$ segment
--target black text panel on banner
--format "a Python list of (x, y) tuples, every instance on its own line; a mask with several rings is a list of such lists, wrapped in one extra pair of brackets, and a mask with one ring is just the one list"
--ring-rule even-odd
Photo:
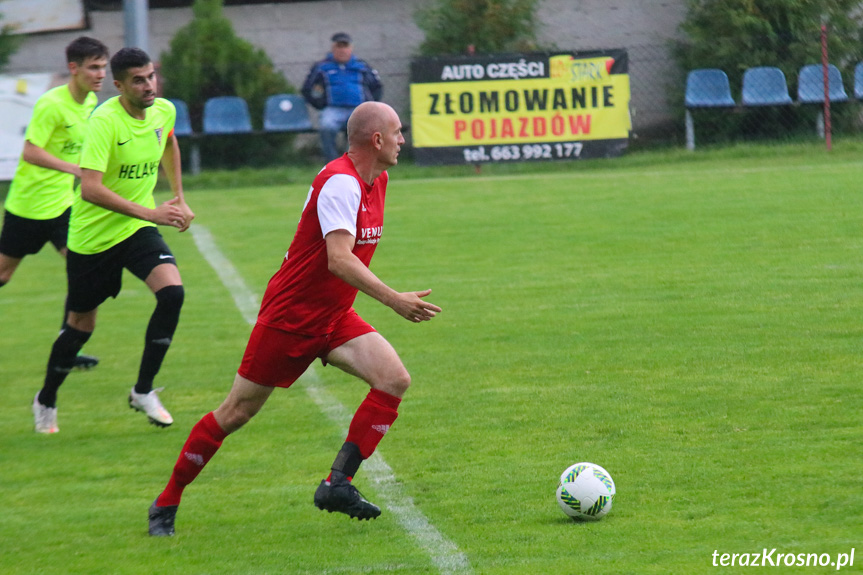
[(410, 93), (412, 142), (417, 163), (424, 165), (449, 164), (470, 164), (543, 160), (566, 160), (619, 156), (627, 146), (631, 132), (630, 87), (627, 52), (621, 48), (586, 52), (544, 53), (428, 58), (412, 60)]

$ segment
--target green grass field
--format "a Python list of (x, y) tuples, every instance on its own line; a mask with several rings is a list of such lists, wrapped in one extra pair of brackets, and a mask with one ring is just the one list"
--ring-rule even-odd
[[(62, 261), (48, 249), (26, 261), (0, 296), (0, 574), (434, 574), (679, 574), (748, 572), (750, 568), (714, 568), (714, 553), (830, 554), (832, 560), (856, 548), (855, 564), (842, 572), (863, 571), (863, 391), (863, 204), (861, 147), (841, 144), (831, 153), (809, 146), (635, 155), (617, 161), (525, 166), (517, 170), (464, 168), (433, 171), (404, 166), (392, 169), (385, 232), (371, 268), (397, 290), (434, 289), (429, 299), (445, 309), (433, 322), (413, 325), (361, 294), (355, 307), (397, 348), (414, 379), (396, 424), (379, 449), (403, 494), (451, 546), (434, 545), (387, 507), (377, 521), (360, 523), (314, 509), (311, 496), (343, 440), (342, 431), (314, 402), (307, 380), (274, 395), (262, 412), (224, 446), (183, 498), (174, 539), (147, 537), (146, 509), (161, 490), (192, 424), (224, 399), (251, 328), (190, 235), (162, 230), (179, 261), (187, 293), (181, 324), (157, 384), (176, 424), (157, 430), (126, 406), (153, 301), (143, 284), (127, 274), (123, 293), (100, 308), (99, 325), (86, 350), (103, 360), (97, 371), (71, 375), (59, 393), (59, 435), (33, 434), (30, 406), (58, 328), (65, 288)], [(189, 202), (224, 254), (258, 298), (285, 253), (315, 170), (308, 168), (273, 186), (190, 182)], [(613, 512), (599, 523), (577, 523), (561, 514), (554, 497), (558, 476), (571, 463), (587, 460), (605, 466), (618, 486)], [(315, 384), (352, 411), (367, 392), (362, 383), (318, 363)], [(365, 468), (355, 482), (372, 502), (382, 496)], [(767, 572), (834, 573), (836, 566), (779, 567)]]

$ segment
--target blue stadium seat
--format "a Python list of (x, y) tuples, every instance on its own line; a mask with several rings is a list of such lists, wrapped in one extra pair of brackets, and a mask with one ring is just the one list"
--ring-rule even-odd
[(855, 67), (854, 80), (854, 97), (859, 100), (863, 100), (863, 62), (859, 62)]
[(242, 98), (235, 96), (222, 96), (209, 99), (205, 102), (203, 116), (203, 130), (205, 134), (233, 134), (252, 133), (252, 129), (248, 105)]
[[(803, 103), (821, 103), (825, 102), (824, 85), (824, 71), (822, 65), (817, 64), (803, 66), (800, 70), (798, 84), (798, 102)], [(831, 102), (844, 102), (848, 100), (840, 72), (836, 66), (828, 63), (828, 76), (829, 98)]]
[(717, 69), (697, 69), (689, 72), (687, 76), (685, 99), (686, 108), (711, 107), (732, 107), (736, 104), (731, 94), (728, 77), (724, 71)]
[(744, 106), (764, 106), (789, 105), (793, 103), (788, 91), (787, 83), (784, 73), (777, 67), (755, 67), (747, 69), (744, 73), (742, 85), (742, 102)]
[(728, 77), (725, 72), (719, 69), (707, 68), (691, 70), (687, 76), (685, 96), (685, 120), (686, 142), (687, 149), (695, 150), (695, 132), (694, 119), (691, 110), (697, 108), (713, 108), (734, 107), (736, 104), (731, 94)]
[(307, 132), (314, 131), (303, 96), (292, 94), (277, 94), (269, 97), (266, 101), (263, 120), (264, 130), (276, 132)]
[(176, 109), (176, 118), (174, 132), (176, 136), (189, 136), (193, 134), (189, 113), (187, 105), (183, 100), (175, 99), (169, 99), (174, 105)]

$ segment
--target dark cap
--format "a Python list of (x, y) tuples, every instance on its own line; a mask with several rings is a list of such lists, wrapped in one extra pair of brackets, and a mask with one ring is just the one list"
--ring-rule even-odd
[(348, 33), (340, 32), (333, 35), (331, 39), (332, 43), (344, 43), (351, 44), (352, 40)]

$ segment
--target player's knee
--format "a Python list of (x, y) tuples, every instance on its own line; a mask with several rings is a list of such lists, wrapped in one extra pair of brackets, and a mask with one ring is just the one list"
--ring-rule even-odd
[(10, 281), (12, 276), (21, 262), (23, 258), (15, 258), (0, 252), (0, 285), (4, 285)]
[(253, 416), (257, 413), (257, 409), (252, 409), (248, 404), (242, 403), (224, 404), (219, 408), (217, 415), (217, 420), (224, 431), (229, 434), (238, 430), (251, 420)]
[(95, 330), (96, 322), (96, 310), (92, 310), (94, 311), (81, 313), (71, 311), (67, 314), (66, 324), (77, 330), (91, 333)]
[(1, 287), (9, 282), (15, 270), (15, 267), (9, 266), (4, 266), (0, 265), (0, 287)]
[(158, 306), (170, 312), (171, 311), (178, 313), (182, 307), (184, 300), (184, 289), (182, 285), (170, 285), (172, 286), (167, 286), (155, 293)]
[(246, 412), (238, 411), (233, 411), (228, 413), (225, 419), (224, 430), (228, 433), (233, 433), (245, 425), (250, 420), (252, 416)]
[(409, 387), (411, 383), (411, 376), (403, 366), (401, 369), (390, 375), (387, 379), (387, 383), (385, 387), (381, 389), (397, 397), (402, 397)]

